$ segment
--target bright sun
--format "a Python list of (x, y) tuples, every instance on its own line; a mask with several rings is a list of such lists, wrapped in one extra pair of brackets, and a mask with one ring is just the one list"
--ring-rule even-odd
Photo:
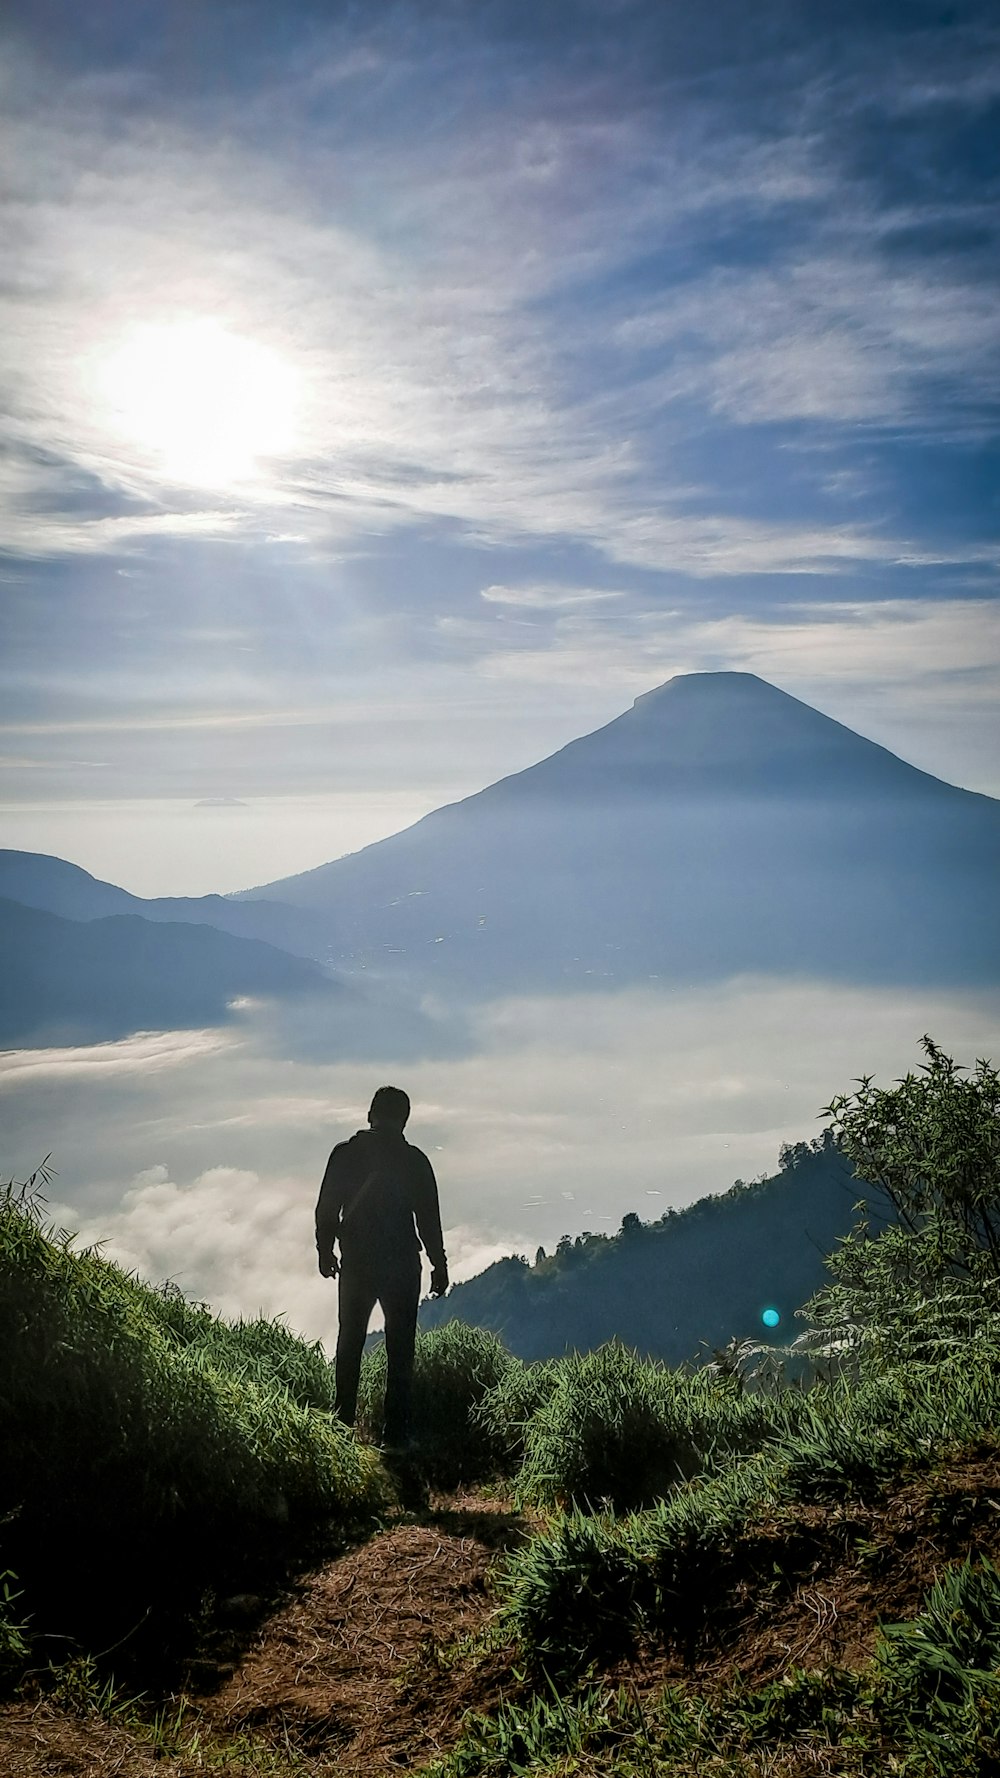
[(200, 486), (223, 487), (256, 477), (261, 459), (287, 452), (294, 444), (298, 381), (292, 367), (271, 348), (233, 332), (211, 318), (192, 318), (136, 327), (100, 367), (99, 380), (115, 431), (155, 462), (171, 480)]

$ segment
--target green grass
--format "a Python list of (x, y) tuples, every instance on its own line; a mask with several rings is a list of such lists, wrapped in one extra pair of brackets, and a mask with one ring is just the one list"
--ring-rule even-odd
[[(141, 1753), (152, 1754), (157, 1760), (185, 1762), (183, 1768), (232, 1774), (232, 1778), (310, 1778), (310, 1762), (286, 1746), (278, 1747), (266, 1734), (246, 1728), (227, 1733), (207, 1724), (199, 1707), (183, 1696), (156, 1707), (146, 1696), (121, 1688), (94, 1658), (85, 1654), (66, 1662), (51, 1671), (45, 1694), (48, 1704), (79, 1718), (99, 1718), (115, 1728)], [(119, 1755), (118, 1770), (128, 1746)]]
[(793, 1668), (779, 1680), (757, 1689), (738, 1683), (707, 1693), (689, 1687), (667, 1686), (658, 1698), (642, 1701), (628, 1688), (586, 1684), (576, 1689), (549, 1684), (524, 1703), (504, 1705), (494, 1716), (472, 1718), (455, 1752), (429, 1769), (434, 1778), (498, 1778), (509, 1772), (679, 1778), (716, 1774), (721, 1778), (766, 1778), (766, 1774), (812, 1771), (867, 1778), (990, 1778), (1000, 1764), (1000, 1576), (990, 1563), (965, 1563), (948, 1570), (930, 1590), (915, 1618), (883, 1628), (872, 1659), (858, 1672)]
[[(763, 1517), (799, 1504), (878, 1500), (903, 1475), (926, 1469), (956, 1450), (994, 1449), (1000, 1417), (1000, 1365), (993, 1347), (984, 1344), (941, 1365), (907, 1364), (888, 1376), (854, 1387), (847, 1381), (746, 1403), (701, 1379), (676, 1379), (677, 1400), (686, 1400), (691, 1430), (702, 1435), (704, 1468), (699, 1478), (639, 1513), (562, 1511), (510, 1561), (505, 1582), (510, 1627), (531, 1658), (565, 1675), (633, 1649), (646, 1638), (689, 1652), (728, 1608), (735, 1582), (753, 1578), (755, 1528)], [(711, 1433), (713, 1398), (719, 1410), (713, 1439)], [(623, 1465), (628, 1459), (624, 1441), (616, 1449)]]
[[(413, 1409), (421, 1479), (444, 1487), (504, 1476), (537, 1530), (505, 1563), (491, 1636), (514, 1644), (528, 1700), (467, 1723), (459, 1748), (435, 1768), (438, 1778), (475, 1778), (509, 1772), (678, 1778), (795, 1778), (811, 1768), (853, 1778), (995, 1778), (1000, 1768), (1000, 1577), (987, 1561), (946, 1569), (914, 1618), (881, 1630), (873, 1658), (860, 1672), (794, 1670), (765, 1688), (672, 1686), (642, 1705), (630, 1691), (594, 1682), (610, 1662), (665, 1648), (694, 1666), (746, 1603), (787, 1600), (803, 1577), (849, 1546), (862, 1566), (873, 1513), (905, 1479), (1000, 1447), (1000, 1332), (979, 1260), (931, 1294), (934, 1229), (915, 1237), (893, 1233), (867, 1246), (845, 1243), (822, 1334), (845, 1325), (850, 1350), (809, 1387), (717, 1366), (674, 1372), (618, 1345), (532, 1365), (513, 1359), (494, 1335), (453, 1322), (417, 1338)], [(67, 1702), (110, 1714), (120, 1707), (94, 1651), (131, 1640), (151, 1616), (160, 1640), (213, 1589), (240, 1590), (248, 1572), (272, 1572), (367, 1521), (385, 1501), (378, 1459), (332, 1418), (333, 1375), (322, 1349), (265, 1320), (226, 1322), (170, 1287), (152, 1288), (42, 1225), (30, 1196), (0, 1195), (0, 1676), (8, 1682), (53, 1632), (83, 1653), (63, 1668)], [(359, 1407), (362, 1433), (379, 1436), (385, 1383), (384, 1348), (364, 1359)], [(179, 1719), (149, 1722), (161, 1752), (191, 1751), (200, 1729)], [(205, 1764), (228, 1757), (221, 1746), (196, 1750)]]
[(25, 1635), (26, 1627), (18, 1607), (19, 1593), (16, 1587), (16, 1578), (11, 1571), (0, 1572), (0, 1685), (22, 1670), (29, 1652), (29, 1647)]
[[(735, 1458), (759, 1450), (794, 1430), (809, 1413), (802, 1392), (794, 1388), (757, 1393), (744, 1390), (738, 1378), (708, 1368), (696, 1372), (672, 1370), (658, 1361), (644, 1361), (616, 1341), (591, 1352), (536, 1367), (541, 1374), (533, 1407), (520, 1430), (521, 1463), (516, 1478), (516, 1492), (523, 1503), (630, 1511), (655, 1503), (697, 1474), (712, 1474)], [(530, 1400), (528, 1383), (521, 1383), (524, 1396)]]
[(520, 1467), (525, 1457), (525, 1442), (529, 1426), (557, 1386), (563, 1362), (555, 1359), (532, 1362), (512, 1359), (497, 1381), (481, 1398), (472, 1412), (472, 1419), (486, 1430), (489, 1445), (503, 1474), (512, 1476)]
[[(419, 1461), (427, 1480), (442, 1487), (497, 1474), (503, 1466), (503, 1447), (490, 1423), (475, 1412), (483, 1400), (518, 1365), (494, 1334), (455, 1321), (416, 1338), (411, 1419), (419, 1442)], [(386, 1374), (385, 1347), (380, 1344), (363, 1359), (358, 1402), (358, 1427), (368, 1437), (377, 1438), (381, 1430)]]
[(699, 1469), (700, 1458), (682, 1386), (677, 1375), (658, 1363), (644, 1363), (622, 1346), (615, 1342), (587, 1355), (567, 1357), (556, 1368), (553, 1388), (536, 1408), (524, 1431), (524, 1458), (516, 1482), (521, 1500), (542, 1505), (563, 1501), (596, 1508), (606, 1502), (623, 1509), (647, 1505)]
[(330, 1521), (344, 1527), (372, 1513), (382, 1496), (377, 1461), (329, 1416), (330, 1372), (322, 1353), (273, 1323), (227, 1323), (176, 1295), (144, 1285), (92, 1251), (76, 1251), (69, 1236), (44, 1230), (34, 1206), (9, 1189), (0, 1200), (0, 1419), (6, 1431), (0, 1456), (0, 1564), (17, 1574), (32, 1632), (111, 1640), (148, 1614), (183, 1605), (254, 1564), (266, 1566)]

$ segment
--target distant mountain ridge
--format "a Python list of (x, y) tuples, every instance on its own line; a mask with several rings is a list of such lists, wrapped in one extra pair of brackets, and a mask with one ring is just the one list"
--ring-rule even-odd
[(330, 985), (317, 965), (254, 940), (236, 938), (203, 924), (150, 922), (133, 915), (116, 915), (78, 922), (9, 900), (0, 900), (0, 1046), (92, 1043), (120, 1038), (137, 1031), (224, 1023), (234, 1000), (242, 997), (331, 992)]
[[(852, 1227), (854, 1204), (868, 1192), (828, 1136), (785, 1150), (778, 1173), (700, 1200), (651, 1224), (627, 1215), (618, 1235), (587, 1234), (562, 1240), (555, 1251), (530, 1265), (517, 1256), (500, 1260), (472, 1279), (454, 1286), (447, 1297), (422, 1303), (419, 1324), (426, 1330), (456, 1320), (497, 1332), (512, 1351), (527, 1360), (556, 1356), (568, 1350), (589, 1351), (613, 1338), (676, 1366), (737, 1339), (786, 1344), (802, 1331), (794, 1313), (830, 1278), (823, 1260)], [(780, 1324), (771, 1332), (760, 1319), (765, 1309), (777, 1309)], [(872, 1219), (886, 1214), (876, 1206)]]
[(1000, 879), (1000, 801), (945, 784), (750, 673), (682, 675), (638, 699), (627, 713), (538, 763), (351, 856), (246, 893), (291, 903), (325, 919), (333, 955), (342, 967), (370, 969), (474, 993), (658, 979), (696, 980), (749, 971), (807, 972), (889, 982), (1000, 980), (1000, 924), (994, 914)]
[(221, 896), (143, 898), (94, 876), (79, 866), (54, 856), (0, 848), (0, 897), (72, 920), (85, 921), (119, 915), (133, 915), (152, 922), (208, 925), (240, 938), (253, 939), (282, 948), (298, 956), (321, 956), (325, 943), (322, 927), (307, 915), (267, 900), (236, 900)]

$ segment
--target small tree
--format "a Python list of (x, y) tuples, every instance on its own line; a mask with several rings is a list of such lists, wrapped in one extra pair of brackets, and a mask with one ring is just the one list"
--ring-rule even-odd
[(986, 1250), (992, 1270), (1000, 1276), (1000, 1075), (986, 1060), (978, 1060), (970, 1077), (926, 1035), (921, 1046), (929, 1060), (891, 1089), (876, 1088), (870, 1076), (862, 1078), (854, 1095), (839, 1095), (827, 1109), (841, 1146), (854, 1164), (856, 1176), (885, 1193), (903, 1227), (916, 1234), (934, 1221), (948, 1230), (957, 1255)]
[(831, 1350), (866, 1352), (879, 1363), (903, 1356), (931, 1357), (967, 1338), (1000, 1328), (1000, 1075), (985, 1059), (977, 1062), (971, 1075), (926, 1036), (921, 1043), (928, 1061), (890, 1089), (875, 1088), (872, 1077), (862, 1077), (852, 1095), (839, 1095), (826, 1109), (839, 1145), (854, 1164), (856, 1177), (883, 1193), (894, 1211), (894, 1221), (873, 1238), (868, 1221), (862, 1221), (827, 1261), (834, 1280), (807, 1305), (803, 1313), (832, 1339)]

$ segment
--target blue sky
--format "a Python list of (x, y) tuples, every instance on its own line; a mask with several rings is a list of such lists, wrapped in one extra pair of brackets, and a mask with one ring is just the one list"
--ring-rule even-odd
[(1000, 43), (986, 7), (568, 3), (332, 6), (56, 5), (8, 6), (2, 44), (5, 275), (0, 283), (4, 829), (7, 843), (58, 852), (143, 892), (237, 887), (335, 856), (562, 744), (676, 671), (748, 667), (954, 781), (1000, 795), (996, 231)]

